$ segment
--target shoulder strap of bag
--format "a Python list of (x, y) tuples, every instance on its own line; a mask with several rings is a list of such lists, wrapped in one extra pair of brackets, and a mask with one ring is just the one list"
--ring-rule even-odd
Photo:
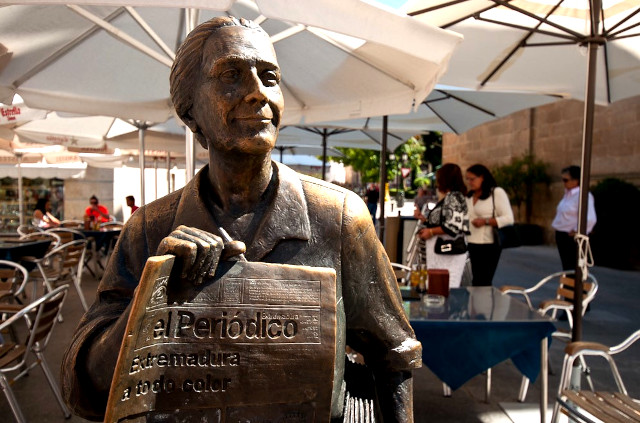
[(492, 216), (495, 220), (495, 201), (494, 192), (495, 188), (492, 188), (491, 194), (493, 207), (492, 214)]

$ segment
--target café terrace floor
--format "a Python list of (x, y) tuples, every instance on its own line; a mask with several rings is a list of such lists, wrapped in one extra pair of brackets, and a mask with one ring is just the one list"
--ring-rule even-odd
[[(442, 394), (442, 383), (425, 367), (414, 372), (414, 409), (416, 422), (438, 423), (443, 422), (482, 423), (539, 422), (538, 406), (539, 382), (530, 387), (526, 402), (522, 405), (516, 401), (521, 378), (520, 374), (511, 361), (506, 361), (493, 368), (492, 394), (489, 403), (485, 402), (485, 376), (479, 375), (454, 392), (451, 398), (444, 398)], [(585, 318), (583, 339), (613, 345), (620, 342), (640, 326), (640, 307), (636, 306), (640, 294), (640, 271), (623, 271), (596, 267), (591, 270), (599, 280), (600, 290)], [(528, 246), (504, 251), (494, 282), (496, 286), (507, 284), (529, 286), (542, 277), (561, 268), (555, 247), (541, 246)], [(18, 380), (12, 387), (28, 422), (65, 422), (64, 418), (40, 370), (34, 368), (28, 377)], [(82, 309), (76, 291), (72, 288), (63, 309), (64, 321), (54, 329), (54, 339), (46, 351), (46, 356), (53, 371), (58, 378), (61, 359), (77, 323), (82, 315)], [(618, 365), (630, 395), (635, 398), (640, 398), (640, 344), (617, 356)], [(552, 406), (558, 383), (562, 357), (563, 342), (553, 342), (550, 350), (551, 366), (555, 373), (549, 376), (549, 406)], [(93, 302), (98, 281), (85, 272), (83, 279), (83, 290), (88, 301)], [(5, 396), (0, 394), (0, 422), (10, 422), (14, 421)], [(594, 378), (604, 383), (603, 388), (613, 390), (613, 380), (598, 377), (600, 368), (592, 366)], [(73, 416), (69, 422), (85, 422), (81, 418)], [(546, 295), (553, 295), (550, 289)]]

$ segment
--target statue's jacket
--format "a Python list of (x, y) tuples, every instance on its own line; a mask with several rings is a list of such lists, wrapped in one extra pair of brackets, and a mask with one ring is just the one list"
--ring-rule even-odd
[[(376, 235), (370, 215), (363, 201), (353, 192), (335, 185), (297, 173), (283, 165), (273, 162), (276, 184), (276, 191), (253, 239), (247, 247), (246, 259), (252, 261), (333, 268), (336, 272), (337, 332), (336, 357), (344, 357), (345, 344), (362, 353), (369, 367), (392, 371), (410, 370), (421, 366), (421, 347), (402, 309), (402, 302), (395, 275), (385, 252)], [(183, 188), (138, 209), (124, 227), (100, 283), (95, 302), (81, 320), (62, 364), (62, 385), (65, 398), (78, 414), (91, 419), (102, 419), (109, 392), (97, 392), (85, 376), (84, 355), (95, 338), (124, 313), (132, 299), (147, 258), (154, 255), (161, 240), (179, 225), (193, 226), (220, 236), (214, 217), (201, 197), (206, 194), (203, 181), (209, 172), (206, 166)], [(333, 412), (343, 409), (340, 401), (345, 361), (337, 359), (334, 373)], [(119, 344), (122, 339), (112, 339)]]

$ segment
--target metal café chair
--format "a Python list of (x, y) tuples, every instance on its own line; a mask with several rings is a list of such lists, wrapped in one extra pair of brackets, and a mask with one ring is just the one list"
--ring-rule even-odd
[[(63, 412), (66, 419), (72, 415), (63, 400), (56, 380), (47, 363), (44, 354), (45, 350), (58, 317), (68, 290), (68, 285), (63, 285), (41, 297), (25, 307), (0, 324), (0, 332), (13, 328), (16, 331), (25, 334), (25, 341), (21, 343), (3, 340), (0, 344), (0, 386), (8, 401), (11, 409), (17, 421), (22, 422), (26, 421), (12, 390), (11, 385), (39, 364), (43, 371), (51, 389)], [(27, 359), (31, 352), (37, 359), (27, 366)], [(15, 371), (19, 372), (16, 376), (10, 377)]]
[[(576, 421), (590, 423), (594, 421), (615, 422), (640, 422), (640, 402), (630, 397), (612, 355), (623, 352), (633, 344), (640, 339), (640, 328), (618, 345), (610, 347), (603, 344), (592, 342), (570, 342), (565, 349), (565, 354), (556, 402), (553, 409), (552, 422), (557, 423), (560, 412), (569, 416), (569, 421)], [(572, 376), (575, 361), (579, 359), (583, 361), (585, 356), (601, 357), (609, 363), (611, 373), (618, 389), (617, 392), (595, 391), (591, 385), (591, 391), (580, 390), (576, 391), (571, 388)]]
[(28, 270), (18, 263), (6, 260), (0, 260), (0, 302), (5, 310), (13, 308), (15, 312), (24, 306), (21, 297), (29, 281)]
[[(575, 280), (572, 276), (576, 275), (574, 271), (561, 271), (549, 275), (542, 279), (532, 287), (526, 289), (522, 287), (505, 285), (500, 288), (501, 292), (508, 294), (522, 295), (530, 309), (538, 312), (542, 314), (548, 314), (555, 320), (558, 311), (566, 311), (569, 330), (558, 329), (551, 336), (564, 342), (571, 342), (571, 331), (573, 327), (573, 318), (572, 316), (573, 308)], [(587, 307), (595, 297), (598, 290), (598, 283), (593, 273), (588, 273), (587, 280), (583, 285), (582, 316), (586, 311)], [(556, 293), (555, 298), (543, 300), (536, 309), (533, 305), (530, 294), (538, 290), (548, 283), (557, 284)], [(528, 389), (529, 379), (523, 376), (518, 400), (524, 403)], [(591, 387), (593, 382), (589, 376), (589, 369), (583, 361), (583, 370)]]
[(88, 305), (81, 288), (81, 282), (84, 263), (84, 259), (87, 248), (87, 239), (78, 239), (63, 244), (51, 251), (42, 259), (36, 260), (37, 270), (30, 272), (30, 277), (42, 282), (47, 292), (52, 291), (55, 285), (64, 282), (72, 282), (76, 289), (82, 305), (85, 310), (88, 310)]

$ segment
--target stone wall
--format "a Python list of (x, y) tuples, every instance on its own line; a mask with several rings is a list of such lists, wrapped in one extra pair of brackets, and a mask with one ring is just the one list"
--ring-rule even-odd
[[(545, 240), (551, 244), (553, 232), (548, 229), (555, 214), (555, 209), (564, 192), (560, 177), (561, 169), (571, 164), (580, 165), (581, 161), (583, 114), (583, 102), (572, 100), (563, 100), (534, 109), (524, 110), (472, 129), (461, 135), (443, 133), (443, 162), (455, 162), (464, 169), (475, 163), (482, 163), (491, 168), (509, 162), (511, 158), (531, 152), (539, 159), (549, 164), (548, 170), (552, 180), (551, 186), (535, 187), (532, 222), (546, 228)], [(594, 127), (591, 173), (592, 185), (607, 177), (616, 177), (640, 186), (640, 96), (614, 103), (607, 107), (597, 105)]]
[(110, 213), (113, 213), (114, 169), (105, 169), (88, 166), (83, 179), (66, 179), (64, 185), (64, 213), (65, 219), (83, 219), (85, 209), (89, 204), (89, 198), (93, 195), (99, 198), (100, 203), (107, 207)]

